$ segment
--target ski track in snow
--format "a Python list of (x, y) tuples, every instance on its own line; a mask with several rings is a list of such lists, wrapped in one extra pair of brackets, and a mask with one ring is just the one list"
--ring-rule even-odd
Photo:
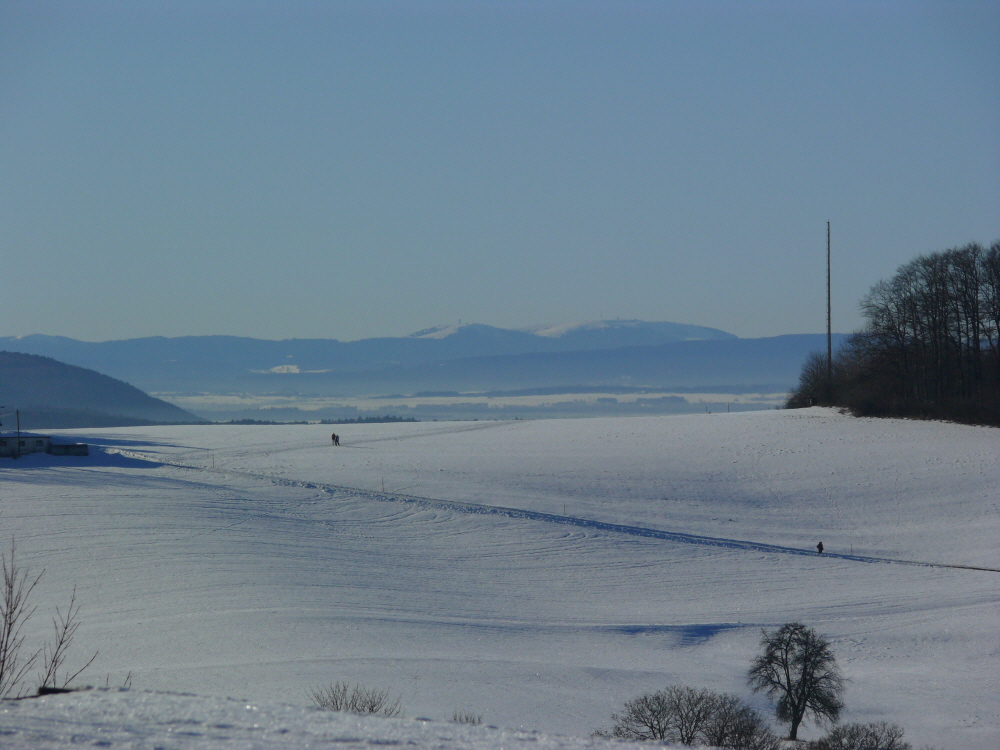
[[(819, 555), (813, 551), (737, 539), (709, 537), (631, 525), (616, 524), (572, 516), (564, 516), (508, 507), (445, 500), (387, 492), (376, 492), (358, 488), (284, 479), (273, 475), (231, 470), (213, 469), (197, 465), (159, 460), (140, 452), (109, 448), (107, 452), (146, 462), (174, 466), (178, 468), (215, 473), (222, 475), (236, 475), (286, 486), (318, 490), (334, 496), (347, 496), (382, 502), (404, 502), (463, 513), (496, 515), (508, 518), (576, 526), (584, 528), (688, 544), (722, 547), (728, 549), (814, 557), (832, 558), (861, 563), (910, 565), (1000, 573), (1000, 568), (909, 560), (828, 552)], [(300, 450), (304, 447), (313, 448), (312, 442), (306, 446), (288, 447), (285, 451)], [(434, 434), (446, 434), (468, 430), (440, 430)], [(382, 438), (377, 441), (408, 439), (414, 435), (395, 438)]]

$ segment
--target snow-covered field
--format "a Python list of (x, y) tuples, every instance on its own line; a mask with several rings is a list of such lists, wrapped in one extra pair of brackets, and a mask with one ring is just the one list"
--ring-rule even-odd
[[(101, 649), (83, 682), (115, 688), (131, 671), (133, 689), (21, 702), (0, 715), (0, 743), (15, 745), (74, 714), (65, 706), (113, 699), (126, 717), (143, 691), (187, 692), (251, 702), (287, 722), (311, 726), (325, 715), (306, 711), (308, 688), (335, 680), (361, 681), (400, 694), (407, 723), (461, 733), (454, 725), (413, 722), (416, 717), (445, 721), (457, 710), (482, 714), (486, 725), (584, 738), (630, 698), (675, 682), (736, 693), (765, 710), (767, 703), (747, 691), (744, 675), (763, 628), (799, 619), (829, 637), (848, 679), (846, 721), (893, 721), (905, 726), (909, 742), (949, 748), (1000, 748), (1000, 431), (941, 423), (854, 419), (820, 409), (642, 418), (324, 426), (211, 426), (75, 431), (66, 435), (99, 446), (87, 457), (30, 456), (0, 463), (1, 533), (16, 536), (22, 562), (46, 570), (30, 637), (38, 641), (51, 626), (46, 616), (76, 585), (83, 609), (76, 654)], [(510, 734), (491, 740), (457, 739), (446, 747), (522, 744)], [(50, 747), (72, 734), (72, 724), (60, 723)], [(171, 735), (171, 747), (202, 747)], [(330, 446), (331, 429), (342, 434), (342, 447)], [(415, 729), (414, 742), (433, 744)], [(800, 736), (819, 736), (811, 725)]]

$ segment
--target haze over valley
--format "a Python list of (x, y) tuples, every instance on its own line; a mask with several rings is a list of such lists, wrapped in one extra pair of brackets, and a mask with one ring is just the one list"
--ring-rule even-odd
[(636, 321), (597, 321), (530, 332), (475, 325), (436, 328), (405, 337), (342, 342), (334, 340), (265, 340), (231, 337), (153, 338), (93, 343), (40, 335), (0, 339), (0, 348), (50, 357), (119, 378), (209, 420), (258, 419), (289, 421), (353, 418), (391, 412), (420, 419), (453, 418), (462, 419), (674, 413), (726, 408), (742, 410), (775, 407), (795, 384), (805, 355), (826, 345), (824, 335), (802, 335), (744, 340), (720, 330), (690, 325)]

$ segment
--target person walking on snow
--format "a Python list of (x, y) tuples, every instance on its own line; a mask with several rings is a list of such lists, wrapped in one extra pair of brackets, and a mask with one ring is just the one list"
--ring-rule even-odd
[(822, 554), (824, 550), (824, 546), (822, 542), (821, 541), (816, 545), (817, 551), (818, 549), (818, 554)]

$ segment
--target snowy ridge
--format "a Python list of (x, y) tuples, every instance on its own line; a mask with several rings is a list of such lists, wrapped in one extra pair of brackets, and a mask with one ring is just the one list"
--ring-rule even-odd
[(557, 338), (562, 336), (571, 331), (583, 329), (605, 329), (609, 327), (608, 321), (584, 321), (580, 322), (552, 325), (542, 325), (524, 328), (523, 330), (539, 336)]
[(409, 335), (409, 338), (443, 339), (453, 335), (459, 331), (464, 326), (454, 325), (448, 326), (442, 325), (415, 332)]

